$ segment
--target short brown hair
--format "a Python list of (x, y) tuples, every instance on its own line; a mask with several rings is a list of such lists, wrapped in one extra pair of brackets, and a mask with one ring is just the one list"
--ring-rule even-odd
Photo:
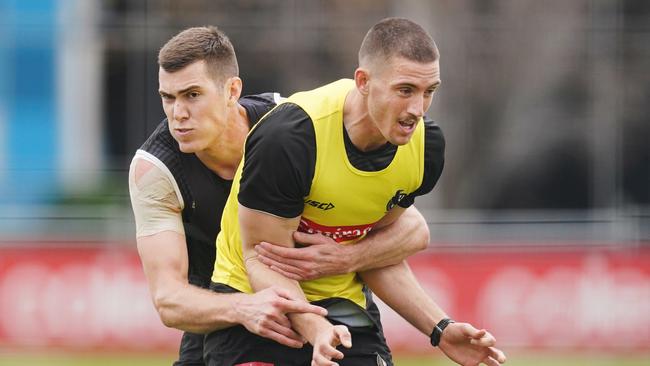
[(158, 63), (165, 71), (170, 72), (177, 71), (197, 61), (205, 60), (209, 71), (214, 80), (224, 80), (229, 77), (238, 76), (239, 72), (237, 60), (233, 46), (227, 36), (215, 26), (206, 26), (202, 27), (195, 27), (184, 30), (169, 40), (160, 50), (158, 56)]
[(359, 51), (359, 64), (375, 60), (379, 57), (383, 60), (387, 60), (394, 56), (400, 56), (412, 61), (416, 61), (422, 63), (433, 62), (439, 59), (439, 53), (436, 44), (428, 33), (418, 24), (410, 20), (403, 18), (386, 18), (374, 25), (368, 32), (364, 38)]

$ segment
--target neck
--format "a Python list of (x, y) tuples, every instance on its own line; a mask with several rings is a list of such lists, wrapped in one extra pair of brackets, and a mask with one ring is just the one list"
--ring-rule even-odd
[(365, 99), (355, 87), (348, 94), (345, 101), (343, 115), (343, 122), (351, 142), (355, 147), (361, 151), (370, 151), (378, 148), (386, 144), (387, 140), (383, 136), (370, 117)]
[(206, 149), (195, 153), (200, 161), (221, 178), (229, 180), (233, 179), (237, 168), (242, 157), (245, 140), (249, 130), (249, 121), (245, 110), (241, 105), (237, 104), (235, 108), (229, 109), (228, 122), (227, 126), (216, 142)]

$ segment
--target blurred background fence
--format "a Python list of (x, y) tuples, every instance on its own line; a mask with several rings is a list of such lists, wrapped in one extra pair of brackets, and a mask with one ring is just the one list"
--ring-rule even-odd
[[(153, 312), (134, 248), (134, 227), (128, 199), (126, 174), (133, 153), (163, 117), (157, 90), (157, 51), (167, 39), (188, 26), (216, 24), (229, 35), (237, 51), (245, 94), (277, 90), (285, 95), (354, 74), (357, 49), (368, 28), (384, 16), (405, 16), (419, 22), (433, 35), (441, 51), (442, 85), (428, 114), (443, 127), (447, 140), (446, 169), (435, 191), (416, 202), (432, 229), (429, 250), (413, 259), (412, 265), (427, 287), (456, 316), (490, 327), (507, 347), (573, 348), (650, 351), (650, 2), (639, 0), (448, 0), (444, 1), (394, 0), (291, 0), (239, 1), (213, 0), (169, 1), (0, 0), (0, 347), (65, 346), (74, 349), (112, 348), (123, 349), (174, 348), (178, 333), (164, 329)], [(408, 351), (426, 351), (425, 337), (401, 337), (409, 328), (386, 311), (387, 332), (394, 347)], [(551, 338), (559, 324), (571, 324), (559, 337)], [(403, 341), (422, 338), (420, 347)]]

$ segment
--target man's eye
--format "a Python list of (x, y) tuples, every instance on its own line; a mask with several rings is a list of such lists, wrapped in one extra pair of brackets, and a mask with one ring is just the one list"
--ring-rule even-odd
[(399, 94), (404, 95), (410, 95), (412, 91), (410, 90), (412, 89), (406, 88), (402, 88), (398, 90), (399, 92)]
[(425, 96), (430, 97), (434, 94), (435, 90), (436, 89), (431, 89), (426, 91), (425, 92)]
[(200, 94), (197, 92), (192, 92), (188, 93), (188, 96), (191, 98), (195, 98), (199, 96)]

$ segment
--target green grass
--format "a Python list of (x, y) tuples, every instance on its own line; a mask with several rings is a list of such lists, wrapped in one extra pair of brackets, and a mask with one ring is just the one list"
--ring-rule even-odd
[[(521, 366), (627, 366), (646, 366), (650, 365), (650, 354), (642, 355), (615, 355), (573, 354), (567, 354), (563, 353), (556, 355), (547, 352), (545, 353), (539, 353), (513, 354), (508, 356), (508, 362), (504, 365)], [(412, 357), (408, 358), (404, 357), (399, 358), (395, 357), (395, 366), (452, 366), (456, 364), (445, 358), (437, 356), (435, 357), (420, 357), (416, 358)]]
[[(0, 351), (0, 366), (38, 366), (42, 365), (53, 366), (116, 366), (129, 365), (148, 366), (171, 365), (174, 360), (175, 354), (124, 354), (92, 353), (76, 354), (59, 352), (51, 353), (43, 353)], [(540, 366), (544, 365), (565, 366), (645, 366), (650, 365), (650, 353), (642, 354), (622, 355), (563, 353), (554, 354), (548, 352), (544, 353), (523, 353), (510, 355), (507, 365)], [(395, 357), (395, 364), (399, 366), (451, 366), (455, 364), (437, 354), (429, 357)]]
[(58, 352), (50, 354), (41, 353), (37, 354), (21, 353), (0, 353), (0, 366), (79, 366), (123, 366), (127, 365), (148, 366), (171, 365), (175, 359), (173, 354), (162, 355), (152, 354), (122, 354), (90, 353), (86, 354), (60, 353)]

